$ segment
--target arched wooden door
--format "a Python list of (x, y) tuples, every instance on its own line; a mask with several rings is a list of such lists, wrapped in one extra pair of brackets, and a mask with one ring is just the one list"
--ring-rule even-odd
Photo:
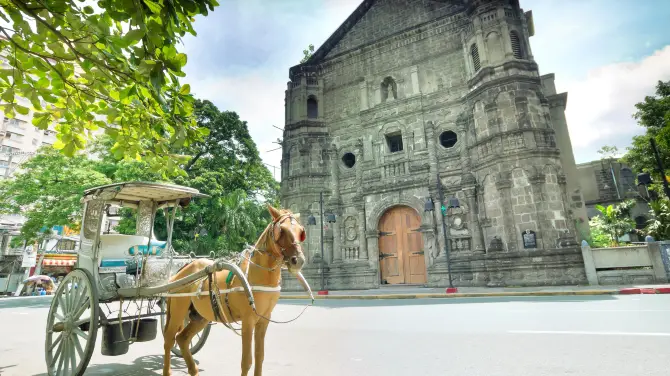
[(414, 209), (404, 206), (399, 206), (388, 210), (381, 218), (379, 224), (379, 247), (380, 267), (382, 284), (420, 284), (426, 282), (426, 272), (422, 234), (419, 230), (421, 219)]

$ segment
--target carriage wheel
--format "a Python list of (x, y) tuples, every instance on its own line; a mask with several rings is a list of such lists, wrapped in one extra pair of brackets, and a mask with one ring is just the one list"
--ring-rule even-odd
[(48, 375), (53, 376), (67, 375), (80, 376), (84, 374), (94, 350), (97, 333), (99, 316), (98, 291), (92, 282), (93, 278), (88, 271), (81, 269), (75, 269), (63, 279), (54, 295), (47, 320), (45, 351)]
[[(202, 349), (209, 335), (211, 327), (211, 322), (209, 325), (205, 326), (203, 330), (202, 330), (193, 337), (190, 344), (190, 350), (192, 355), (194, 355)], [(162, 315), (160, 316), (161, 324), (161, 330), (164, 334), (165, 328), (165, 314), (166, 300), (162, 297), (160, 304)], [(178, 345), (175, 343), (171, 350), (173, 354), (179, 357), (182, 357), (182, 353)], [(184, 328), (191, 321), (187, 316), (184, 321)]]

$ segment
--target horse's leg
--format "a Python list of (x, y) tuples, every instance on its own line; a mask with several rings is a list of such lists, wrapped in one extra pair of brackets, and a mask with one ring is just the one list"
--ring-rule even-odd
[(178, 333), (182, 329), (184, 320), (188, 312), (190, 305), (190, 298), (167, 298), (166, 317), (166, 321), (164, 333), (164, 359), (163, 376), (171, 376), (171, 350), (175, 343), (175, 338)]
[(261, 319), (256, 323), (254, 335), (255, 355), (255, 363), (254, 376), (262, 376), (262, 367), (264, 359), (264, 345), (265, 337), (269, 323), (270, 322), (264, 319)]
[(247, 376), (252, 364), (253, 359), (252, 354), (252, 342), (255, 324), (255, 320), (249, 318), (245, 318), (242, 322), (242, 356), (241, 367), (242, 371), (241, 376)]
[(199, 332), (204, 329), (209, 322), (200, 316), (199, 318), (191, 321), (189, 323), (176, 337), (176, 341), (180, 348), (184, 360), (188, 368), (189, 375), (194, 376), (198, 376), (198, 368), (192, 356), (190, 349), (190, 344), (193, 337)]

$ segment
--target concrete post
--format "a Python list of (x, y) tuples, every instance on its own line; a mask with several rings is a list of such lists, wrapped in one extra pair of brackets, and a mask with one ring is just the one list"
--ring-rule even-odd
[(648, 242), (647, 245), (647, 249), (649, 253), (649, 257), (651, 261), (654, 273), (655, 283), (667, 283), (668, 279), (663, 261), (661, 255), (661, 246), (659, 242)]
[(583, 257), (585, 270), (588, 281), (590, 285), (599, 285), (596, 271), (595, 262), (593, 257), (591, 248), (586, 240), (583, 240), (581, 248)]

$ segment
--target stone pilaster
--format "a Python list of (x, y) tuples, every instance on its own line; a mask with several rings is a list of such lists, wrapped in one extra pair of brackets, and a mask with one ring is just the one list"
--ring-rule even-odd
[[(507, 22), (501, 22), (501, 35), (503, 47), (503, 51), (505, 56), (505, 59), (509, 59), (513, 58), (513, 52), (511, 43), (510, 34), (509, 28)], [(498, 8), (498, 17), (503, 20), (507, 19), (506, 18), (505, 13), (505, 8)]]
[(473, 20), (477, 45), (478, 47), (478, 51), (480, 59), (481, 67), (484, 67), (488, 65), (489, 61), (485, 43), (484, 44), (483, 32), (481, 23), (481, 19), (479, 17), (475, 17)]
[(429, 184), (429, 190), (436, 189), (438, 169), (438, 163), (436, 151), (436, 140), (434, 126), (432, 122), (429, 121), (425, 123), (425, 132), (426, 132), (429, 163), (429, 176), (428, 180)]
[(367, 110), (369, 108), (368, 99), (368, 92), (367, 81), (363, 80), (359, 85), (360, 95), (360, 110), (363, 111)]
[(512, 181), (507, 179), (497, 181), (495, 184), (500, 196), (503, 206), (504, 230), (507, 243), (507, 251), (514, 251), (518, 250), (516, 229), (511, 201), (511, 193)]
[(338, 206), (332, 208), (332, 212), (336, 215), (336, 222), (331, 224), (332, 228), (333, 238), (332, 263), (339, 263), (343, 261), (342, 252), (341, 237), (342, 219), (342, 212)]
[[(356, 173), (357, 191), (357, 195), (361, 196), (363, 192), (363, 169), (360, 163), (355, 167)], [(356, 151), (359, 157), (362, 161), (364, 159), (363, 150), (364, 150), (363, 145), (363, 138), (358, 138), (355, 143)]]
[(475, 253), (485, 253), (484, 239), (482, 229), (480, 225), (477, 211), (476, 194), (476, 185), (465, 187), (463, 189), (466, 196), (469, 209), (469, 223), (472, 240), (472, 248)]
[(567, 180), (565, 174), (559, 174), (557, 178), (557, 182), (560, 188), (561, 193), (562, 197), (562, 202), (564, 210), (564, 214), (566, 219), (567, 232), (563, 231), (559, 236), (559, 237), (564, 244), (579, 244), (576, 240), (576, 224), (574, 220), (573, 210), (566, 206), (569, 202), (567, 194)]
[(355, 207), (358, 212), (358, 238), (360, 239), (359, 244), (359, 259), (364, 260), (368, 260), (368, 248), (366, 232), (366, 223), (365, 206), (365, 202), (363, 198), (362, 198), (356, 203)]
[(418, 74), (418, 67), (413, 65), (410, 69), (410, 73), (412, 89), (412, 95), (416, 95), (420, 94), (420, 90)]
[(340, 196), (339, 171), (339, 157), (337, 148), (335, 144), (331, 145), (329, 152), (331, 157), (330, 160), (331, 188), (332, 190), (331, 196), (329, 202), (331, 206), (335, 205), (339, 205), (341, 201)]
[(553, 247), (546, 241), (552, 232), (552, 224), (547, 218), (548, 207), (545, 200), (547, 199), (545, 191), (546, 177), (544, 174), (539, 173), (529, 177), (529, 181), (531, 188), (537, 221), (537, 227), (536, 240), (538, 247), (544, 249), (548, 247)]

